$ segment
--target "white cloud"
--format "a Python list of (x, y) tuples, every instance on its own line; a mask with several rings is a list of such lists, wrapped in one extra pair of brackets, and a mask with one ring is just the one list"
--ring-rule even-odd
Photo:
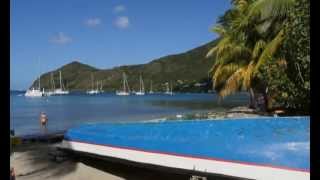
[(118, 5), (116, 6), (115, 6), (113, 10), (115, 13), (119, 13), (125, 11), (126, 9), (127, 8), (123, 5)]
[(68, 36), (64, 33), (62, 32), (60, 32), (54, 36), (49, 40), (51, 43), (60, 44), (66, 44), (72, 42), (72, 38)]
[(90, 18), (85, 21), (85, 25), (89, 27), (95, 27), (101, 24), (101, 19), (99, 18)]
[(129, 24), (129, 18), (126, 16), (121, 16), (116, 18), (115, 23), (116, 27), (121, 28), (119, 29), (124, 29), (128, 28)]

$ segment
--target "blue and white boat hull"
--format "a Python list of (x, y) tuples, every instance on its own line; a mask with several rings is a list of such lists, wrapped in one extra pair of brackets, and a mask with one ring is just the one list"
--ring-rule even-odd
[(126, 160), (134, 162), (179, 169), (205, 173), (210, 173), (243, 178), (269, 180), (273, 179), (290, 180), (305, 180), (310, 179), (309, 166), (309, 117), (292, 117), (288, 118), (270, 118), (223, 120), (219, 121), (210, 120), (206, 121), (180, 121), (153, 123), (104, 124), (86, 125), (71, 129), (65, 134), (65, 138), (63, 142), (63, 147), (76, 151), (102, 156)]

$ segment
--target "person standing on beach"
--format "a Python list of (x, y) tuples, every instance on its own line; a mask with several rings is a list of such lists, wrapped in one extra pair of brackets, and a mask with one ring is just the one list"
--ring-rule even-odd
[(43, 112), (41, 112), (40, 117), (40, 125), (42, 129), (44, 129), (45, 132), (47, 128), (47, 124), (48, 120), (47, 115)]

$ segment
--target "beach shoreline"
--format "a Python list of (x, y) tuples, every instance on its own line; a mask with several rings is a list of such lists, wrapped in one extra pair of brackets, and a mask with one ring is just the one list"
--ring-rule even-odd
[(174, 116), (169, 116), (163, 119), (168, 120), (188, 120), (192, 119), (203, 120), (223, 120), (237, 118), (251, 118), (267, 116), (273, 116), (274, 114), (267, 113), (263, 113), (247, 107), (248, 106), (239, 106), (223, 111), (213, 111), (197, 112), (181, 114), (178, 114)]

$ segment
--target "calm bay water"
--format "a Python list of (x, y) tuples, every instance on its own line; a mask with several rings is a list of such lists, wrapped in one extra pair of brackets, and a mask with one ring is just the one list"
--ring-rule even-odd
[(11, 92), (10, 99), (10, 123), (11, 129), (14, 129), (16, 134), (27, 134), (40, 132), (39, 123), (39, 115), (41, 111), (46, 112), (49, 118), (48, 131), (63, 130), (84, 123), (107, 122), (121, 122), (144, 121), (163, 118), (170, 115), (206, 111), (220, 111), (234, 107), (247, 104), (248, 100), (247, 94), (241, 93), (228, 97), (218, 104), (218, 99), (216, 94), (176, 94), (172, 96), (160, 94), (147, 95), (143, 96), (117, 96), (112, 93), (107, 93), (96, 95), (89, 95), (77, 93), (64, 96), (54, 96), (39, 98), (27, 98), (20, 92)]

